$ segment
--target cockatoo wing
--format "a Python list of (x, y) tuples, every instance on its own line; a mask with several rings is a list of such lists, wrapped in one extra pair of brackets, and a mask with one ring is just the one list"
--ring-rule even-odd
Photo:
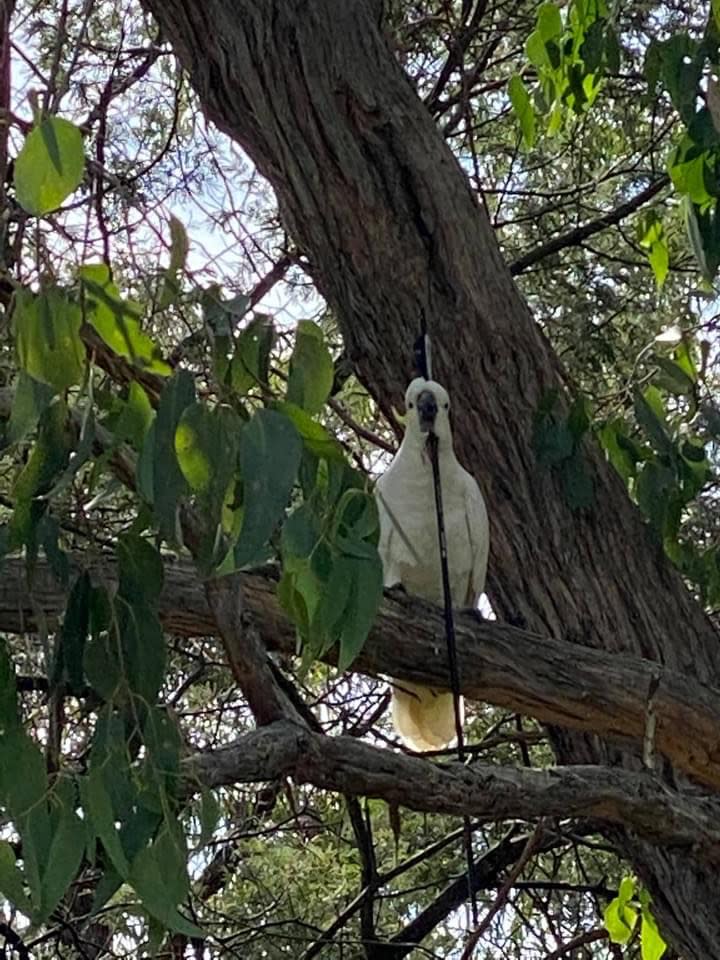
[(484, 499), (476, 481), (471, 474), (466, 472), (466, 483), (465, 504), (468, 534), (472, 558), (472, 563), (468, 594), (466, 598), (466, 605), (475, 607), (484, 591), (488, 564), (489, 544), (489, 524), (487, 511)]

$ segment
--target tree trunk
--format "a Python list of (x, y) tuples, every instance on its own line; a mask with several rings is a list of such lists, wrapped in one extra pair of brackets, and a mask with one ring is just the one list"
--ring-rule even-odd
[[(578, 513), (567, 505), (559, 477), (536, 462), (532, 438), (536, 411), (546, 393), (565, 384), (560, 364), (515, 287), (487, 219), (458, 164), (394, 58), (380, 28), (380, 3), (362, 0), (147, 0), (188, 72), (209, 116), (245, 149), (276, 190), (285, 225), (310, 262), (317, 285), (336, 314), (357, 373), (386, 410), (399, 404), (411, 370), (412, 345), (424, 311), (433, 340), (436, 378), (448, 385), (453, 399), (458, 455), (479, 481), (488, 502), (492, 531), (489, 594), (497, 614), (511, 623), (562, 639), (589, 643), (609, 651), (630, 651), (715, 685), (720, 677), (720, 647), (717, 634), (643, 523), (616, 474), (589, 443), (585, 458), (594, 482), (594, 505)], [(716, 874), (686, 855), (660, 854), (627, 832), (615, 839), (622, 854), (628, 854), (653, 895), (655, 912), (667, 937), (681, 954), (703, 960), (717, 954), (720, 931)], [(587, 735), (557, 732), (554, 740), (560, 760), (577, 763), (620, 762), (637, 767), (639, 760)]]

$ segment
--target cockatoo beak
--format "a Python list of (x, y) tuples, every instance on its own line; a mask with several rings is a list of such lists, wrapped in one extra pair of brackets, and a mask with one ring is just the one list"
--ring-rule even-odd
[(425, 390), (419, 394), (416, 402), (420, 428), (423, 433), (428, 433), (432, 432), (435, 424), (435, 419), (438, 411), (438, 407), (436, 399), (433, 393), (429, 390)]

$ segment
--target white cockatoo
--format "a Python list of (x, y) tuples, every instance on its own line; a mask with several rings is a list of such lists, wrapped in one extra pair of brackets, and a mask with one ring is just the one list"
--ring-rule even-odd
[[(401, 445), (388, 469), (375, 485), (380, 524), (379, 549), (386, 587), (401, 584), (408, 592), (438, 605), (443, 605), (443, 587), (432, 467), (427, 442), (430, 433), (436, 434), (452, 602), (454, 607), (476, 606), (485, 584), (489, 545), (489, 528), (485, 502), (476, 481), (459, 463), (454, 452), (449, 416), (449, 397), (445, 389), (435, 381), (415, 378), (406, 391), (406, 429)], [(406, 745), (417, 751), (442, 749), (455, 738), (454, 698), (449, 692), (398, 681), (393, 683), (392, 713), (394, 726)]]

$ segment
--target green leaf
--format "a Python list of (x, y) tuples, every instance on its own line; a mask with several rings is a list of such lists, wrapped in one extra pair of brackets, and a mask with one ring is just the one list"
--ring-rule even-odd
[(320, 412), (328, 397), (332, 387), (334, 376), (334, 367), (331, 355), (325, 345), (321, 329), (311, 321), (303, 320), (298, 323), (295, 347), (290, 360), (287, 400), (312, 414)]
[(220, 818), (220, 807), (215, 792), (203, 786), (201, 793), (201, 797), (199, 813), (199, 818), (201, 830), (197, 845), (199, 849), (203, 847), (211, 840)]
[(118, 539), (117, 548), (119, 576), (119, 593), (130, 605), (137, 601), (151, 603), (157, 600), (162, 590), (164, 575), (162, 559), (158, 550), (147, 540), (136, 534), (124, 534)]
[(658, 404), (658, 396), (651, 386), (643, 393), (635, 390), (634, 397), (634, 407), (637, 420), (648, 438), (658, 453), (672, 456), (674, 452), (674, 446), (665, 421), (661, 400)]
[(177, 910), (177, 902), (182, 898), (177, 896), (178, 888), (178, 877), (186, 877), (185, 859), (176, 845), (173, 836), (168, 841), (169, 831), (165, 830), (154, 844), (140, 851), (133, 861), (129, 876), (129, 882), (141, 899), (144, 906), (151, 915), (168, 929), (189, 937), (204, 937), (203, 931), (183, 917)]
[(304, 502), (288, 516), (283, 526), (281, 542), (283, 557), (285, 564), (295, 558), (306, 559), (310, 556), (320, 537), (321, 533), (320, 521), (310, 503)]
[(83, 670), (88, 682), (96, 693), (105, 701), (111, 700), (120, 686), (122, 679), (119, 642), (114, 625), (111, 630), (94, 634), (86, 643), (83, 656)]
[(635, 891), (634, 878), (626, 877), (622, 880), (617, 897), (611, 901), (604, 912), (604, 922), (611, 941), (615, 943), (626, 944), (632, 935), (637, 919), (637, 911), (628, 904)]
[(230, 482), (236, 470), (238, 447), (242, 423), (230, 407), (219, 407), (212, 410), (197, 402), (187, 407), (180, 418), (175, 437), (175, 450), (180, 468), (191, 489), (202, 496), (209, 509), (213, 520), (217, 519)]
[(694, 255), (703, 278), (708, 283), (712, 283), (720, 263), (720, 215), (717, 202), (713, 209), (702, 210), (689, 196), (685, 196), (682, 203), (685, 219), (686, 227)]
[(576, 449), (571, 457), (561, 465), (561, 473), (566, 501), (571, 510), (586, 509), (592, 505), (594, 494), (594, 487), (592, 478), (580, 449)]
[(87, 319), (107, 345), (116, 353), (148, 371), (167, 377), (172, 373), (172, 369), (162, 356), (160, 349), (140, 327), (142, 308), (137, 304), (122, 298), (117, 287), (112, 281), (110, 271), (106, 263), (82, 265), (78, 273), (87, 310)]
[(709, 177), (708, 162), (711, 158), (709, 152), (698, 147), (686, 138), (671, 155), (668, 164), (668, 171), (676, 189), (683, 197), (683, 209), (687, 229), (692, 241), (692, 230), (699, 231), (695, 209), (703, 208), (712, 201), (707, 185)]
[(674, 394), (681, 396), (692, 396), (694, 392), (694, 381), (679, 364), (664, 357), (656, 357), (655, 362), (661, 370), (663, 375), (662, 380), (667, 389)]
[(647, 890), (641, 889), (639, 895), (641, 907), (641, 960), (660, 960), (667, 949), (667, 945), (659, 931), (654, 917), (650, 909), (651, 899)]
[[(333, 558), (329, 576), (326, 582), (322, 584), (321, 591), (315, 602), (314, 611), (309, 608), (308, 612), (311, 616), (312, 624), (309, 633), (310, 638), (317, 636), (321, 638), (328, 638), (333, 642), (340, 634), (339, 628), (345, 616), (353, 591), (353, 580), (356, 573), (355, 560), (343, 554), (336, 554)], [(315, 656), (323, 655), (325, 643), (315, 652)]]
[(383, 572), (379, 554), (375, 560), (352, 558), (352, 584), (349, 598), (344, 613), (341, 627), (338, 669), (341, 672), (348, 669), (364, 645), (381, 603), (383, 595)]
[(698, 55), (698, 44), (687, 34), (678, 31), (657, 45), (660, 53), (661, 63), (661, 77), (675, 106), (686, 126), (691, 122), (695, 114), (695, 102), (699, 92), (699, 83), (702, 73), (703, 58)]
[(4, 642), (0, 642), (0, 735), (18, 726), (19, 720), (15, 671)]
[(636, 484), (635, 493), (639, 505), (653, 527), (661, 537), (665, 536), (669, 511), (672, 499), (676, 491), (676, 484), (675, 473), (669, 468), (654, 461), (650, 461), (642, 465)]
[[(33, 895), (34, 904), (39, 906), (41, 899), (41, 878), (46, 866), (51, 838), (51, 830), (46, 801), (49, 789), (44, 759), (39, 747), (20, 725), (9, 730), (0, 738), (0, 784), (3, 800), (21, 835), (26, 876)], [(22, 770), (22, 777), (16, 774)]]
[(115, 869), (122, 878), (126, 877), (129, 871), (129, 865), (120, 841), (119, 834), (115, 826), (115, 817), (113, 811), (113, 805), (105, 783), (102, 768), (94, 767), (87, 776), (81, 780), (81, 790), (84, 808), (90, 819), (96, 835), (101, 841), (106, 852)]
[(151, 704), (155, 702), (165, 675), (166, 653), (166, 645), (164, 635), (157, 614), (145, 601), (135, 598), (131, 604), (119, 604), (118, 626), (123, 652), (123, 664), (129, 688), (141, 698), (145, 704)]
[(179, 499), (188, 492), (187, 483), (178, 463), (175, 451), (175, 437), (178, 425), (185, 410), (195, 399), (194, 381), (189, 371), (181, 370), (168, 381), (161, 396), (154, 425), (153, 476), (153, 502), (159, 529), (165, 539), (173, 542), (176, 538), (176, 511)]
[(18, 202), (30, 214), (40, 216), (57, 208), (81, 184), (84, 168), (84, 153), (82, 135), (78, 127), (66, 120), (55, 117), (46, 117), (27, 137), (14, 165), (14, 184)]
[(164, 274), (163, 283), (158, 299), (158, 308), (162, 310), (174, 302), (180, 293), (181, 283), (180, 277), (184, 269), (189, 249), (189, 243), (185, 227), (175, 216), (171, 215), (169, 220), (171, 241), (170, 254), (170, 262)]
[(549, 417), (543, 417), (536, 422), (533, 440), (538, 463), (544, 466), (551, 466), (559, 464), (566, 460), (572, 455), (575, 445), (575, 438), (567, 423), (555, 422)]
[(625, 426), (621, 420), (613, 420), (602, 427), (598, 432), (598, 438), (609, 460), (626, 483), (636, 474), (635, 466), (638, 461), (634, 449), (623, 442), (628, 440), (624, 433)]
[(144, 797), (147, 806), (152, 807), (154, 802), (157, 806), (158, 812), (164, 812), (163, 799), (165, 795), (176, 796), (180, 785), (180, 761), (182, 741), (178, 725), (169, 709), (159, 706), (153, 706), (148, 710), (143, 729), (143, 740), (147, 750), (142, 777), (145, 787)]
[(51, 674), (54, 684), (67, 683), (71, 692), (76, 694), (81, 691), (84, 683), (83, 668), (84, 649), (89, 627), (89, 611), (91, 587), (89, 574), (85, 571), (76, 580), (69, 596), (61, 630), (58, 636), (56, 655)]
[(584, 69), (587, 74), (595, 73), (601, 66), (606, 46), (605, 23), (604, 19), (597, 19), (591, 23), (585, 32), (583, 40), (580, 45), (578, 53), (584, 65)]
[(38, 429), (38, 435), (27, 463), (15, 481), (13, 489), (17, 504), (10, 524), (14, 547), (24, 543), (28, 549), (28, 558), (37, 554), (39, 524), (47, 510), (47, 501), (33, 498), (46, 494), (54, 480), (67, 464), (71, 449), (71, 442), (66, 430), (67, 408), (63, 401), (56, 399), (41, 416)]
[(341, 446), (324, 426), (316, 421), (304, 410), (294, 404), (286, 402), (275, 403), (275, 409), (284, 414), (292, 421), (302, 438), (306, 449), (318, 457), (345, 463), (345, 456)]
[(255, 386), (267, 383), (270, 355), (275, 339), (275, 330), (271, 318), (264, 315), (258, 315), (241, 331), (238, 337), (231, 363), (231, 383), (234, 390), (243, 395)]
[(689, 337), (684, 337), (677, 346), (674, 353), (674, 358), (676, 363), (683, 371), (693, 384), (696, 382), (698, 373), (692, 353), (692, 345)]
[(508, 92), (515, 115), (520, 125), (525, 146), (529, 149), (535, 144), (535, 113), (528, 93), (522, 78), (518, 75), (514, 75), (510, 80), (508, 86)]
[(85, 830), (82, 822), (71, 806), (63, 806), (51, 841), (47, 866), (42, 879), (41, 906), (34, 918), (38, 923), (48, 919), (75, 877), (80, 865), (85, 847)]
[[(550, 60), (544, 40), (539, 30), (536, 30), (531, 33), (526, 42), (525, 49), (526, 54), (531, 64), (541, 71), (551, 66)], [(550, 100), (554, 100), (554, 95)]]
[(669, 253), (664, 233), (663, 225), (655, 213), (650, 213), (643, 219), (640, 239), (640, 243), (648, 252), (648, 259), (653, 270), (658, 287), (662, 287), (667, 275), (669, 267)]
[(138, 489), (141, 494), (149, 504), (153, 504), (155, 492), (154, 463), (156, 439), (156, 422), (154, 418), (144, 438), (137, 463), (136, 474)]
[(29, 918), (32, 912), (31, 903), (25, 891), (23, 874), (16, 864), (16, 858), (12, 847), (6, 840), (0, 840), (0, 893)]
[(129, 387), (127, 400), (123, 407), (122, 411), (111, 427), (114, 434), (120, 439), (131, 443), (136, 450), (141, 450), (143, 443), (155, 416), (151, 403), (144, 389), (136, 381), (132, 381)]
[(18, 290), (15, 295), (13, 314), (18, 360), (22, 369), (34, 379), (51, 386), (58, 392), (81, 381), (85, 368), (85, 349), (80, 337), (82, 315), (78, 305), (70, 302), (59, 290), (51, 288), (37, 296), (25, 290)]
[(20, 370), (15, 389), (12, 408), (7, 431), (7, 441), (11, 444), (15, 443), (24, 438), (29, 432), (35, 428), (42, 414), (50, 404), (55, 394), (55, 389), (49, 385), (35, 379), (23, 370)]
[(270, 536), (283, 514), (296, 479), (302, 452), (302, 441), (292, 422), (278, 411), (259, 409), (242, 431), (240, 454), (241, 473), (244, 485), (243, 524), (235, 552), (235, 564), (241, 567), (253, 561)]
[(67, 587), (70, 569), (68, 556), (61, 548), (59, 543), (60, 531), (60, 525), (56, 519), (46, 513), (39, 522), (36, 529), (37, 536), (48, 561), (51, 572), (57, 581), (63, 588)]
[(335, 532), (342, 530), (360, 540), (364, 540), (373, 536), (379, 528), (379, 523), (375, 498), (373, 495), (355, 487), (351, 487), (344, 491), (339, 500), (335, 509)]
[(563, 31), (563, 26), (559, 8), (554, 3), (543, 3), (538, 10), (537, 21), (537, 29), (542, 38), (545, 42), (557, 38)]

